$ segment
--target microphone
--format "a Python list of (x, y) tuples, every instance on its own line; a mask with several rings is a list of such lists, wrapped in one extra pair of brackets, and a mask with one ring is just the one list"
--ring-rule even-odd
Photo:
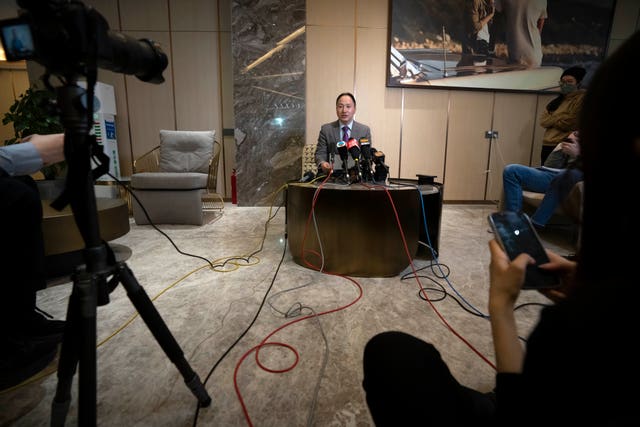
[(365, 138), (361, 138), (360, 141), (360, 147), (362, 155), (362, 157), (366, 160), (372, 160), (371, 144), (369, 140)]
[(337, 152), (336, 143), (334, 142), (328, 142), (329, 164), (330, 163), (332, 169), (333, 167), (333, 166), (335, 155)]
[(376, 165), (384, 164), (385, 158), (385, 157), (384, 153), (375, 149), (373, 149), (373, 159)]
[(372, 162), (372, 156), (371, 145), (370, 141), (366, 138), (361, 138), (359, 142), (363, 161), (361, 165), (362, 171), (362, 176), (364, 181), (373, 181), (373, 174), (371, 162)]
[(347, 145), (349, 151), (355, 163), (355, 169), (357, 174), (356, 181), (358, 182), (362, 181), (362, 175), (361, 166), (359, 160), (361, 152), (360, 153), (360, 148), (357, 141), (353, 138), (348, 140)]
[(346, 177), (347, 182), (349, 181), (348, 162), (348, 151), (346, 143), (343, 141), (339, 141), (336, 145), (338, 153), (341, 159), (342, 163), (342, 176)]
[(347, 169), (348, 155), (348, 151), (346, 143), (343, 141), (339, 141), (336, 145), (338, 153), (342, 161), (343, 170), (346, 174)]
[(354, 138), (352, 138), (348, 140), (347, 145), (348, 150), (355, 162), (358, 163), (361, 152), (360, 153), (360, 148), (357, 142)]
[(378, 182), (386, 182), (389, 172), (389, 167), (384, 163), (385, 159), (385, 156), (383, 152), (373, 149), (373, 157), (375, 165), (374, 179)]

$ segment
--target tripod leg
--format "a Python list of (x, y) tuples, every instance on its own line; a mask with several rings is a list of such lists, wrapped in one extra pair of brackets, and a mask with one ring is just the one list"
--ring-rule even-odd
[(131, 270), (123, 263), (117, 264), (117, 273), (120, 280), (127, 292), (129, 298), (170, 360), (174, 363), (182, 375), (185, 382), (199, 402), (200, 407), (206, 407), (210, 405), (211, 399), (198, 376), (192, 369), (186, 360), (181, 349), (151, 301), (145, 291), (135, 278)]
[(64, 426), (71, 399), (71, 388), (77, 365), (80, 363), (79, 387), (79, 404), (78, 417), (80, 425), (96, 425), (96, 414), (95, 407), (97, 395), (96, 388), (96, 294), (95, 285), (90, 274), (84, 273), (79, 273), (74, 280), (73, 290), (69, 302), (67, 312), (67, 318), (58, 366), (58, 382), (52, 406), (51, 426)]

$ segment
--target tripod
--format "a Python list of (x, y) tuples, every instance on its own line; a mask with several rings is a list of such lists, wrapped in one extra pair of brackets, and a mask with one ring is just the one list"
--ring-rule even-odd
[(67, 310), (66, 323), (57, 373), (58, 382), (52, 406), (51, 426), (64, 426), (70, 404), (72, 383), (77, 367), (79, 367), (79, 395), (78, 426), (96, 426), (96, 402), (97, 396), (96, 373), (96, 319), (97, 305), (108, 305), (110, 292), (120, 283), (124, 286), (129, 298), (168, 357), (176, 366), (201, 407), (210, 406), (211, 400), (200, 379), (187, 362), (181, 349), (146, 293), (125, 263), (109, 260), (111, 251), (107, 244), (101, 241), (94, 188), (94, 174), (91, 168), (91, 154), (102, 154), (94, 138), (89, 136), (93, 113), (93, 83), (87, 82), (87, 93), (72, 81), (57, 89), (57, 97), (65, 132), (64, 152), (68, 165), (67, 182), (63, 193), (52, 205), (60, 209), (70, 202), (75, 221), (85, 243), (84, 255), (85, 266), (77, 267), (73, 277), (73, 287)]

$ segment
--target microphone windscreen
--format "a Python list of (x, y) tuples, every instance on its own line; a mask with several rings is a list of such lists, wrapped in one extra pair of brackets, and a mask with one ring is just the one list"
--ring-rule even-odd
[(350, 138), (347, 143), (347, 147), (351, 155), (354, 159), (354, 160), (358, 160), (358, 159), (360, 155), (360, 148), (357, 142), (354, 138)]
[(371, 147), (370, 141), (361, 139), (360, 146), (361, 151), (363, 158), (367, 160), (371, 160), (372, 156)]
[(385, 159), (385, 156), (383, 152), (379, 151), (378, 151), (374, 149), (373, 156), (374, 160), (376, 164), (384, 163)]
[(336, 144), (338, 152), (341, 158), (343, 158), (343, 159), (347, 157), (348, 152), (346, 144), (344, 141), (340, 141)]
[(329, 142), (328, 144), (328, 148), (329, 154), (335, 154), (337, 153), (336, 144), (335, 142)]

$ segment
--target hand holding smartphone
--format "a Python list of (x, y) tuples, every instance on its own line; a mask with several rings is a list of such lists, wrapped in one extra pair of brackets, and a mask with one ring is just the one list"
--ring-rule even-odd
[(495, 212), (489, 215), (488, 220), (491, 227), (497, 240), (511, 261), (522, 253), (527, 253), (535, 260), (536, 264), (527, 266), (523, 289), (538, 289), (555, 287), (560, 285), (560, 280), (557, 273), (540, 269), (538, 266), (550, 261), (536, 231), (529, 218), (525, 213), (518, 213), (507, 211)]

